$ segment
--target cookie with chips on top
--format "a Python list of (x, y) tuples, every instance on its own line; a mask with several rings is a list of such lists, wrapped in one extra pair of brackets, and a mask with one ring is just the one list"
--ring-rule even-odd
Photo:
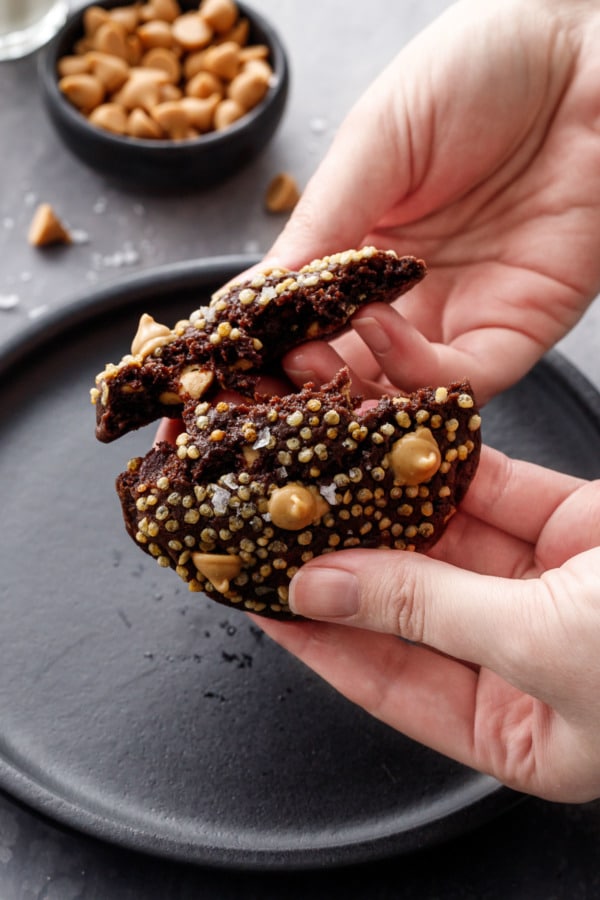
[(186, 411), (185, 426), (174, 445), (161, 442), (144, 457), (134, 458), (116, 482), (127, 530), (136, 543), (163, 567), (173, 569), (192, 591), (202, 591), (219, 602), (272, 617), (292, 618), (288, 603), (288, 583), (300, 566), (314, 557), (351, 547), (399, 549), (424, 553), (437, 542), (464, 495), (476, 470), (481, 446), (480, 417), (468, 382), (433, 388), (423, 388), (407, 396), (383, 396), (372, 409), (358, 410), (359, 399), (351, 396), (348, 370), (344, 370), (329, 384), (319, 388), (307, 384), (299, 393), (247, 403), (201, 402)]

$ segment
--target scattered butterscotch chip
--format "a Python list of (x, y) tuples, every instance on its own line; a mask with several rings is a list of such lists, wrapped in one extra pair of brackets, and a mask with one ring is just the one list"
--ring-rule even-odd
[(286, 212), (290, 211), (294, 208), (300, 197), (300, 193), (295, 179), (291, 174), (284, 172), (275, 176), (267, 188), (265, 199), (265, 205), (267, 210), (273, 213)]
[(28, 234), (28, 241), (31, 245), (40, 247), (59, 243), (63, 243), (67, 244), (71, 242), (70, 234), (60, 221), (51, 205), (46, 202), (38, 206), (31, 223)]

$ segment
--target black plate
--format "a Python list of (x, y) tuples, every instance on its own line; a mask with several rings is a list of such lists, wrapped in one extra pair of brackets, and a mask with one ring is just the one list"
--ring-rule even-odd
[[(7, 348), (0, 363), (0, 472), (2, 515), (0, 666), (0, 786), (38, 811), (95, 836), (158, 855), (218, 866), (280, 868), (335, 865), (410, 851), (475, 827), (518, 799), (495, 782), (415, 744), (355, 708), (272, 643), (243, 615), (188, 592), (184, 584), (140, 552), (125, 534), (113, 481), (130, 456), (146, 452), (155, 429), (151, 427), (105, 447), (95, 441), (88, 392), (96, 372), (126, 351), (142, 310), (172, 324), (200, 303), (213, 289), (251, 263), (248, 257), (229, 258), (169, 266), (127, 280), (74, 303), (35, 326)], [(488, 406), (484, 420), (486, 440), (514, 454), (586, 476), (598, 476), (599, 400), (588, 384), (557, 355), (543, 362), (521, 383)]]

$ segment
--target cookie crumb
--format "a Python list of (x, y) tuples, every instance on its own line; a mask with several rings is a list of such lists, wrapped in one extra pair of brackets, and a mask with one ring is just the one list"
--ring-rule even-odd
[(37, 208), (31, 223), (28, 234), (28, 242), (33, 246), (40, 247), (60, 243), (67, 244), (71, 243), (71, 238), (69, 233), (60, 220), (51, 205), (47, 203), (42, 203)]

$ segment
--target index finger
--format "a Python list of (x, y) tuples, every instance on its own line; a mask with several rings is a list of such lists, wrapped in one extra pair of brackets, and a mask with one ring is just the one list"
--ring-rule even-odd
[(543, 528), (554, 512), (573, 492), (586, 483), (585, 479), (553, 471), (539, 465), (521, 460), (516, 460), (488, 446), (483, 446), (478, 470), (468, 492), (461, 504), (461, 510), (471, 516), (532, 544), (536, 543)]

